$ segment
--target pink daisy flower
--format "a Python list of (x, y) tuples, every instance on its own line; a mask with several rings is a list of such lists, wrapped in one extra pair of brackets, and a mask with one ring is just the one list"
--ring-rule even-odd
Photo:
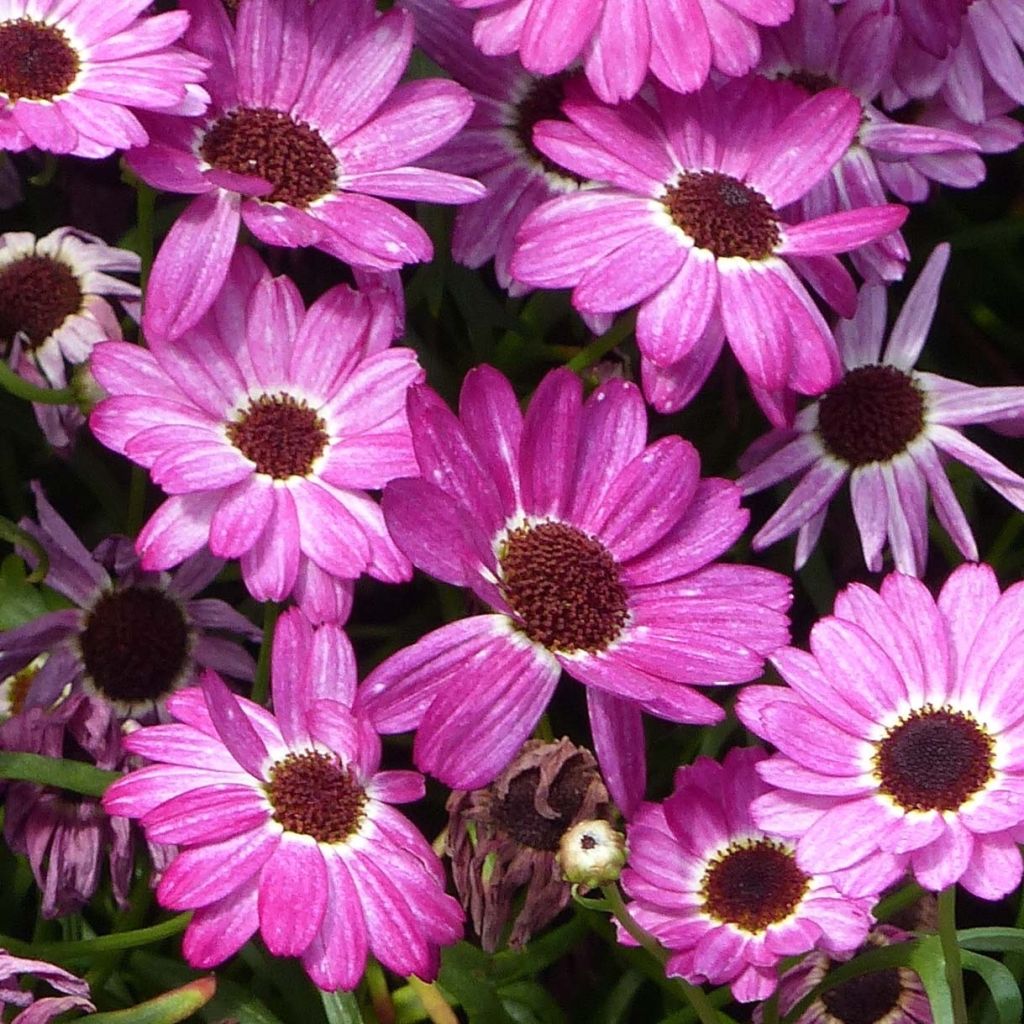
[[(771, 789), (757, 774), (756, 766), (768, 756), (757, 748), (732, 749), (721, 764), (702, 756), (692, 765), (677, 769), (673, 794), (661, 804), (643, 804), (627, 830), (629, 861), (622, 877), (624, 890), (634, 899), (628, 909), (639, 925), (657, 937), (671, 952), (665, 971), (669, 976), (682, 977), (694, 984), (729, 984), (735, 998), (744, 1003), (768, 998), (778, 981), (776, 966), (781, 960), (816, 948), (836, 953), (853, 951), (865, 941), (871, 922), (869, 898), (854, 900), (840, 894), (826, 875), (800, 869), (792, 842), (756, 826), (750, 815), (750, 802)], [(620, 930), (620, 941), (635, 943)]]
[(178, 337), (203, 315), (222, 286), (242, 222), (258, 238), (272, 245), (316, 247), (356, 267), (385, 272), (432, 258), (432, 242), (418, 223), (381, 198), (459, 203), (477, 200), (486, 191), (476, 181), (411, 165), (453, 136), (469, 117), (473, 102), (463, 87), (445, 80), (421, 80), (398, 85), (413, 46), (413, 18), (398, 9), (380, 17), (366, 0), (320, 0), (315, 4), (273, 0), (249, 0), (239, 8), (236, 29), (219, 3), (195, 4), (188, 43), (212, 61), (210, 112), (193, 120), (151, 119), (152, 144), (128, 156), (130, 166), (144, 181), (164, 191), (196, 195), (165, 239), (155, 261), (147, 295), (144, 323), (147, 336)]
[[(193, 555), (173, 574), (142, 571), (129, 538), (108, 537), (91, 554), (48, 502), (37, 484), (33, 484), (39, 523), (24, 518), (19, 525), (39, 542), (50, 560), (45, 583), (71, 604), (0, 633), (0, 679), (29, 670), (27, 691), (14, 702), (18, 705), (50, 707), (67, 687), (83, 688), (123, 712), (152, 713), (174, 689), (195, 683), (199, 669), (209, 666), (241, 680), (252, 680), (255, 668), (253, 658), (239, 645), (239, 639), (258, 640), (261, 633), (245, 617), (221, 600), (196, 597), (212, 582), (224, 564), (204, 551)], [(34, 567), (36, 555), (27, 549), (20, 553)]]
[[(899, 20), (902, 30), (921, 48), (939, 58), (943, 57), (960, 41), (964, 12), (973, 0), (895, 0), (894, 13)], [(865, 7), (878, 10), (877, 0), (847, 0), (852, 11), (863, 13)]]
[(772, 658), (788, 687), (752, 686), (741, 692), (736, 712), (748, 729), (777, 747), (780, 753), (758, 767), (763, 779), (779, 789), (755, 799), (752, 815), (759, 826), (794, 841), (802, 870), (830, 873), (838, 888), (854, 896), (877, 892), (910, 873), (925, 889), (940, 890), (958, 883), (982, 899), (999, 899), (1021, 884), (1022, 858), (1012, 832), (1024, 822), (1024, 716), (1019, 666), (1024, 645), (1023, 584), (1001, 593), (994, 572), (985, 564), (966, 564), (953, 571), (936, 601), (918, 579), (894, 572), (885, 578), (879, 592), (853, 583), (836, 598), (834, 614), (819, 621), (810, 632), (811, 653), (787, 647)]
[[(928, 125), (900, 123), (888, 117), (874, 104), (891, 72), (901, 32), (897, 16), (890, 8), (865, 11), (863, 3), (849, 4), (837, 10), (826, 0), (798, 0), (795, 16), (783, 26), (765, 35), (765, 53), (757, 70), (769, 76), (783, 76), (805, 88), (809, 94), (838, 85), (850, 90), (861, 102), (861, 120), (853, 141), (829, 174), (798, 201), (801, 221), (822, 213), (886, 203), (883, 179), (887, 168), (899, 169), (915, 156), (951, 152), (969, 153), (978, 148), (978, 143), (966, 135)], [(897, 232), (852, 251), (850, 260), (866, 280), (901, 280), (910, 254), (901, 235)], [(841, 302), (833, 303), (843, 316), (852, 316), (855, 300), (852, 281)]]
[(563, 669), (587, 686), (590, 721), (605, 780), (620, 807), (628, 814), (642, 798), (645, 781), (642, 710), (676, 722), (707, 723), (722, 720), (722, 707), (691, 687), (757, 679), (767, 653), (786, 640), (790, 581), (772, 572), (746, 566), (713, 564), (739, 536), (748, 521), (734, 486), (722, 479), (701, 479), (696, 450), (677, 435), (647, 445), (647, 418), (639, 389), (621, 380), (604, 383), (584, 402), (579, 378), (563, 368), (546, 375), (523, 417), (509, 382), (495, 370), (482, 366), (466, 375), (458, 418), (425, 386), (409, 392), (410, 421), (421, 477), (389, 483), (382, 503), (396, 543), (417, 566), (447, 583), (467, 587), (494, 611), (445, 625), (378, 666), (361, 688), (360, 703), (383, 733), (418, 729), (413, 752), (418, 766), (455, 788), (475, 789), (489, 782), (510, 762), (543, 714)]
[(408, 579), (412, 568), (391, 541), (378, 506), (365, 492), (417, 471), (404, 404), (407, 388), (424, 377), (412, 349), (389, 348), (392, 312), (343, 284), (329, 290), (306, 311), (297, 289), (288, 277), (272, 277), (252, 250), (239, 249), (223, 291), (206, 317), (181, 341), (151, 339), (151, 352), (118, 341), (99, 344), (91, 361), (94, 375), (110, 396), (91, 413), (90, 426), (102, 443), (145, 467), (170, 496), (143, 528), (136, 542), (144, 569), (167, 569), (207, 545), (219, 557), (241, 559), (242, 578), (256, 600), (282, 600), (291, 593), (316, 621), (345, 619), (351, 604), (351, 580), (366, 572), (392, 583)]
[(21, 151), (33, 146), (51, 152), (97, 158), (147, 143), (149, 136), (134, 112), (153, 111), (190, 116), (202, 113), (210, 99), (201, 86), (207, 62), (195, 54), (171, 45), (183, 35), (190, 18), (184, 10), (140, 18), (150, 0), (131, 0), (113, 5), (105, 0), (82, 0), (76, 3), (40, 3), (33, 0), (6, 0), (0, 8), (0, 150)]
[(792, 15), (793, 0), (640, 0), (626, 4), (609, 0), (451, 0), (455, 6), (477, 11), (474, 40), (486, 55), (518, 54), (523, 65), (534, 74), (551, 75), (563, 71), (581, 57), (591, 85), (604, 102), (613, 103), (633, 97), (644, 83), (648, 70), (667, 87), (686, 94), (703, 86), (713, 68), (728, 76), (742, 76), (755, 65), (760, 54), (759, 26), (779, 25)]
[(882, 351), (886, 314), (885, 288), (876, 284), (863, 287), (854, 319), (838, 324), (837, 333), (846, 373), (827, 393), (799, 413), (791, 429), (775, 431), (755, 442), (741, 461), (747, 470), (738, 482), (746, 494), (755, 493), (797, 474), (802, 477), (782, 505), (753, 538), (754, 550), (761, 550), (797, 530), (796, 568), (803, 566), (820, 536), (830, 501), (847, 479), (866, 566), (876, 572), (882, 569), (884, 548), (888, 540), (897, 570), (920, 576), (926, 565), (928, 541), (927, 499), (930, 492), (937, 517), (967, 559), (979, 558), (974, 536), (944, 471), (943, 456), (963, 462), (1016, 507), (1024, 510), (1024, 480), (963, 435), (958, 427), (1024, 417), (1024, 387), (980, 388), (913, 369), (934, 318), (939, 287), (949, 256), (949, 246), (937, 246), (908, 296)]
[(439, 947), (460, 938), (462, 913), (456, 901), (444, 893), (444, 872), (436, 855), (413, 825), (389, 805), (422, 798), (423, 777), (411, 771), (379, 771), (381, 751), (378, 735), (351, 707), (356, 691), (355, 658), (342, 629), (328, 624), (314, 630), (296, 608), (279, 619), (273, 643), (272, 686), (275, 714), (231, 693), (215, 673), (206, 673), (202, 687), (179, 692), (168, 705), (179, 723), (138, 730), (124, 741), (128, 749), (155, 762), (114, 784), (103, 797), (107, 812), (140, 819), (150, 838), (182, 847), (156, 889), (160, 904), (173, 910), (195, 910), (182, 942), (185, 957), (194, 967), (212, 967), (236, 953), (258, 930), (273, 955), (298, 957), (314, 983), (324, 990), (353, 989), (363, 974), (368, 952), (394, 973), (433, 979), (439, 966)]
[[(533, 132), (538, 149), (571, 171), (603, 179), (609, 186), (553, 198), (531, 214), (521, 228), (511, 270), (516, 278), (534, 287), (573, 287), (573, 305), (586, 313), (611, 313), (639, 304), (636, 333), (642, 356), (662, 369), (689, 360), (707, 376), (725, 336), (774, 422), (785, 419), (774, 397), (787, 389), (814, 395), (828, 388), (839, 375), (839, 359), (830, 330), (793, 268), (792, 257), (833, 257), (896, 230), (907, 216), (905, 207), (881, 206), (841, 212), (799, 223), (786, 223), (778, 212), (801, 198), (821, 181), (848, 148), (860, 121), (860, 103), (844, 89), (827, 90), (791, 108), (794, 85), (751, 78), (686, 97), (661, 90), (657, 110), (640, 98), (612, 109), (570, 82), (562, 109), (572, 123), (540, 122)], [(815, 264), (811, 282), (847, 277), (834, 258)]]
[[(60, 389), (68, 383), (67, 364), (85, 363), (98, 340), (121, 337), (120, 322), (107, 297), (114, 297), (137, 316), (140, 294), (139, 287), (115, 277), (111, 273), (139, 272), (139, 257), (135, 253), (109, 246), (100, 238), (71, 227), (61, 227), (40, 238), (26, 232), (12, 232), (0, 236), (0, 343), (15, 370), (35, 385)], [(34, 405), (35, 415), (49, 442), (58, 450), (67, 449), (85, 418), (76, 406)]]
[[(796, 1024), (934, 1024), (930, 1004), (919, 975), (908, 967), (892, 967), (851, 978), (828, 989), (795, 1020)], [(832, 968), (849, 957), (831, 957), (823, 952), (807, 956), (780, 977), (778, 1005), (780, 1013), (788, 1015), (796, 1005), (825, 979)], [(871, 931), (865, 949), (877, 948), (914, 940), (913, 934), (883, 923)], [(754, 1024), (763, 1024), (764, 1014), (759, 1006), (753, 1013)]]

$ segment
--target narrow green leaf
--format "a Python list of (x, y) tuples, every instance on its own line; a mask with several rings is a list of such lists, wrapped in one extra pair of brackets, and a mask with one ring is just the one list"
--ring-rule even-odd
[(470, 1024), (514, 1024), (496, 991), (490, 967), (490, 957), (464, 941), (443, 950), (442, 965), (438, 983), (460, 1003), (468, 1016)]
[(363, 1024), (363, 1018), (354, 994), (350, 992), (330, 992), (322, 991), (321, 996), (326, 1016), (329, 1024)]
[(1018, 984), (1010, 970), (999, 961), (972, 951), (964, 951), (961, 955), (963, 969), (972, 971), (980, 976), (988, 988), (1000, 1020), (1001, 1024), (1018, 1024), (1024, 1016), (1024, 1004)]
[(123, 1010), (99, 1013), (89, 1016), (90, 1024), (176, 1024), (185, 1020), (208, 1003), (216, 991), (216, 980), (211, 976), (193, 981), (183, 986), (135, 1006)]
[(939, 936), (929, 935), (914, 943), (909, 965), (918, 973), (929, 999), (934, 1024), (954, 1024), (955, 1020), (951, 992), (947, 981), (945, 960)]
[(957, 932), (958, 943), (964, 949), (982, 952), (1006, 952), (1010, 951), (1024, 953), (1024, 930), (1006, 927), (978, 927), (980, 928), (964, 929)]
[(26, 575), (24, 563), (16, 555), (10, 555), (5, 558), (0, 566), (0, 630), (9, 630), (35, 619), (48, 610), (41, 594), (34, 588)]
[(61, 788), (89, 796), (100, 797), (112, 783), (122, 777), (122, 773), (103, 770), (83, 762), (53, 758), (29, 753), (0, 752), (0, 778), (13, 779)]

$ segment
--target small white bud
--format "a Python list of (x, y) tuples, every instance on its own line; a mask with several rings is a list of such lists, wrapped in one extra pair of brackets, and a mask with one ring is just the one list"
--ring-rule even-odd
[(566, 880), (585, 889), (594, 888), (616, 881), (627, 858), (626, 840), (623, 834), (617, 831), (605, 820), (591, 820), (578, 823), (565, 832), (561, 838), (557, 858)]

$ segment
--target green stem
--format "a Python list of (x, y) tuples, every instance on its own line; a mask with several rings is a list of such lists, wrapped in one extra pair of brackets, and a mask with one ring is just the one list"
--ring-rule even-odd
[(147, 495), (148, 478), (145, 470), (139, 466), (133, 465), (131, 470), (129, 486), (128, 504), (126, 514), (126, 534), (130, 537), (136, 537), (144, 521)]
[(2, 751), (0, 755), (0, 779), (11, 779), (56, 787), (89, 796), (100, 797), (112, 783), (122, 778), (121, 772), (103, 770), (89, 763), (21, 752)]
[(266, 703), (269, 693), (269, 684), (270, 664), (274, 631), (281, 609), (280, 603), (272, 602), (265, 602), (264, 607), (264, 619), (262, 640), (258, 658), (256, 672), (251, 694), (251, 700), (261, 705)]
[(12, 370), (5, 360), (0, 359), (0, 386), (9, 393), (24, 400), (42, 404), (60, 405), (75, 404), (76, 398), (73, 387), (69, 386), (59, 389), (37, 386), (27, 381)]
[[(613, 915), (632, 938), (664, 967), (669, 958), (669, 953), (657, 940), (654, 936), (643, 929), (631, 916), (623, 900), (617, 884), (611, 883), (601, 887), (601, 891), (610, 908)], [(680, 979), (676, 979), (698, 1018), (704, 1024), (719, 1024), (719, 1018), (715, 1009), (701, 987), (691, 985)]]
[(140, 262), (140, 284), (144, 296), (154, 258), (154, 216), (156, 191), (138, 179), (135, 184), (136, 190), (137, 224), (137, 233)]
[(618, 319), (607, 332), (585, 347), (564, 365), (573, 372), (580, 373), (598, 361), (619, 344), (635, 330), (635, 314), (630, 314)]
[(964, 990), (960, 948), (957, 941), (955, 907), (956, 887), (954, 883), (938, 894), (938, 932), (945, 962), (945, 972), (952, 999), (955, 1024), (969, 1024)]
[(0, 538), (16, 545), (22, 545), (32, 551), (37, 560), (36, 568), (24, 578), (27, 583), (39, 583), (45, 579), (49, 569), (49, 556), (42, 544), (33, 536), (14, 523), (4, 517), (0, 516)]
[(26, 956), (61, 963), (71, 960), (90, 959), (98, 953), (131, 949), (155, 943), (183, 932), (191, 919), (191, 912), (186, 912), (156, 925), (141, 929), (111, 934), (73, 942), (28, 943), (0, 934), (0, 946), (19, 956)]

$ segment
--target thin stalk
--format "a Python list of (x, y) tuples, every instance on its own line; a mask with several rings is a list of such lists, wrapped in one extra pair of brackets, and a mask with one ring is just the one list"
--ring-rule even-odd
[(938, 933), (944, 956), (946, 978), (952, 997), (954, 1020), (955, 1024), (969, 1024), (963, 980), (960, 948), (957, 941), (955, 909), (956, 887), (954, 883), (938, 894)]
[(410, 976), (407, 980), (419, 999), (430, 1020), (435, 1024), (459, 1024), (458, 1018), (454, 1011), (435, 984), (425, 982), (414, 976)]
[(274, 631), (281, 609), (280, 605), (276, 602), (265, 602), (264, 607), (264, 619), (262, 640), (257, 663), (256, 673), (251, 694), (251, 699), (258, 704), (265, 704), (269, 694), (269, 684), (270, 664)]
[(607, 332), (582, 349), (564, 365), (573, 372), (580, 373), (598, 361), (630, 335), (635, 330), (635, 315), (631, 314), (617, 320)]
[[(632, 918), (623, 900), (617, 884), (612, 883), (601, 887), (601, 891), (613, 915), (632, 938), (664, 967), (669, 958), (669, 953), (657, 940), (654, 936), (647, 932)], [(719, 1018), (715, 1009), (701, 987), (691, 985), (680, 979), (675, 979), (683, 991), (693, 1010), (702, 1024), (719, 1024)]]
[(5, 360), (0, 359), (0, 386), (9, 393), (24, 400), (40, 404), (59, 405), (75, 404), (76, 398), (73, 387), (69, 386), (59, 389), (37, 386), (26, 380), (12, 370)]

